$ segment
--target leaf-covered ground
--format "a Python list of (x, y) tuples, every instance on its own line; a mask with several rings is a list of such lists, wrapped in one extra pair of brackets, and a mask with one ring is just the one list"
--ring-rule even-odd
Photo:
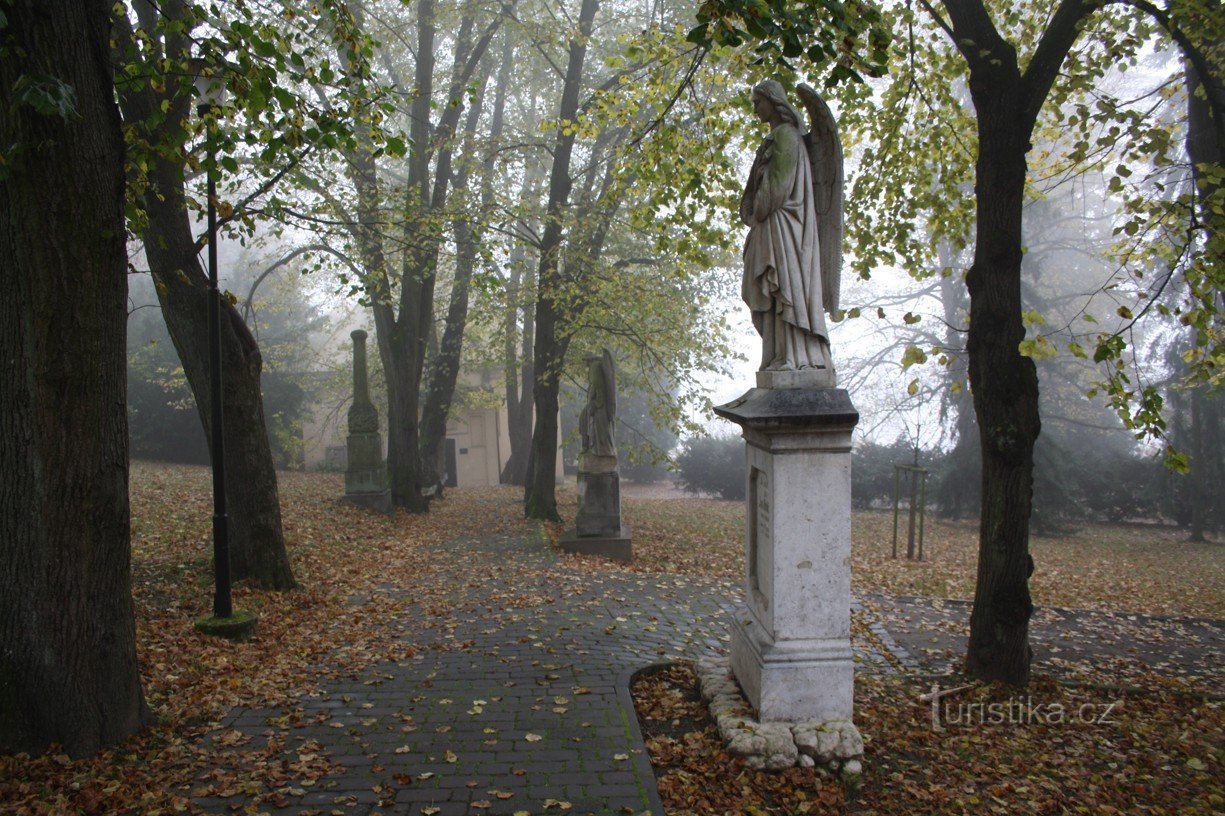
[[(323, 754), (300, 753), (298, 762), (284, 765), (280, 745), (255, 746), (226, 743), (226, 734), (210, 736), (210, 728), (235, 706), (264, 707), (288, 706), (336, 676), (350, 675), (376, 661), (408, 657), (415, 648), (393, 624), (397, 604), (373, 589), (387, 585), (415, 588), (422, 603), (450, 607), (452, 587), (430, 582), (435, 557), (425, 546), (466, 535), (527, 534), (531, 530), (512, 494), (498, 489), (460, 492), (425, 516), (387, 518), (339, 503), (344, 481), (338, 474), (279, 473), (283, 521), (293, 568), (302, 589), (282, 594), (235, 587), (234, 606), (259, 614), (257, 638), (237, 645), (196, 634), (192, 621), (211, 612), (211, 483), (208, 469), (135, 462), (131, 472), (133, 593), (136, 606), (137, 644), (145, 696), (160, 723), (113, 750), (76, 762), (53, 751), (41, 757), (0, 757), (0, 812), (22, 814), (156, 814), (194, 811), (189, 798), (202, 792), (265, 791), (282, 779), (309, 779), (325, 775), (331, 764)], [(368, 602), (354, 607), (347, 599), (369, 593)]]
[[(863, 782), (854, 790), (810, 768), (775, 774), (752, 770), (726, 752), (697, 694), (692, 668), (686, 665), (638, 679), (633, 691), (669, 816), (692, 814), (901, 813), (1003, 813), (1180, 814), (1225, 812), (1221, 767), (1225, 757), (1225, 712), (1222, 708), (1219, 629), (1208, 642), (1170, 635), (1198, 631), (1196, 621), (1158, 620), (1139, 615), (1043, 610), (1035, 622), (1049, 630), (1041, 668), (1081, 682), (1063, 685), (1040, 673), (1024, 694), (1002, 686), (978, 686), (955, 672), (965, 639), (968, 604), (935, 600), (972, 597), (978, 532), (975, 524), (927, 521), (923, 562), (891, 558), (893, 521), (891, 513), (855, 513), (853, 523), (853, 585), (869, 616), (884, 622), (898, 640), (908, 645), (924, 672), (898, 676), (860, 671), (856, 681), (856, 720), (867, 737)], [(1225, 618), (1225, 546), (1212, 543), (1191, 544), (1177, 531), (1151, 527), (1091, 524), (1065, 536), (1030, 541), (1037, 568), (1030, 586), (1038, 606)], [(623, 512), (634, 527), (635, 569), (738, 576), (742, 566), (744, 504), (715, 499), (627, 499)], [(970, 687), (942, 702), (942, 732), (932, 728), (932, 706), (919, 699), (933, 684)], [(901, 521), (899, 549), (905, 551), (905, 519)], [(895, 600), (893, 596), (929, 596), (932, 600)]]
[[(381, 660), (403, 659), (430, 644), (406, 638), (395, 622), (399, 609), (387, 587), (411, 588), (426, 609), (441, 613), (467, 601), (496, 568), (500, 581), (529, 566), (473, 564), (464, 593), (437, 580), (443, 551), (434, 545), (464, 536), (528, 535), (535, 529), (523, 521), (519, 493), (512, 489), (452, 491), (427, 517), (400, 514), (390, 519), (340, 504), (341, 476), (280, 473), (285, 531), (300, 590), (282, 594), (236, 588), (236, 606), (261, 616), (256, 640), (236, 645), (208, 639), (192, 629), (193, 620), (211, 611), (210, 481), (207, 469), (134, 463), (132, 474), (133, 590), (145, 695), (159, 724), (96, 758), (73, 760), (54, 751), (39, 757), (0, 757), (0, 812), (17, 814), (158, 814), (196, 811), (192, 796), (257, 791), (270, 806), (281, 781), (311, 782), (334, 768), (325, 751), (299, 750), (288, 762), (282, 745), (245, 740), (215, 726), (235, 706), (294, 709), (294, 702)], [(1127, 810), (1127, 789), (1136, 803), (1185, 794), (1185, 802), (1225, 808), (1209, 781), (1220, 775), (1220, 704), (1173, 692), (1139, 698), (1119, 729), (1083, 733), (1031, 729), (956, 732), (936, 740), (915, 701), (921, 682), (869, 676), (860, 685), (869, 742), (869, 780), (853, 807), (860, 812), (986, 812), (1001, 802), (1041, 802), (1051, 813), (1096, 801)], [(1064, 540), (1035, 540), (1035, 598), (1039, 603), (1225, 617), (1220, 546), (1181, 544), (1176, 534), (1134, 528), (1090, 528)], [(625, 499), (625, 519), (633, 526), (636, 562), (630, 569), (738, 578), (743, 505), (709, 500), (652, 501)], [(920, 564), (887, 559), (891, 516), (856, 515), (856, 593), (970, 596), (975, 548), (973, 527), (928, 523), (928, 560)], [(676, 760), (691, 763), (689, 782), (682, 775), (662, 785), (676, 810), (714, 782), (704, 783), (700, 774), (720, 774), (737, 781), (744, 800), (712, 799), (711, 809), (692, 813), (815, 812), (817, 801), (846, 807), (841, 787), (772, 778), (760, 786), (738, 768), (730, 775), (716, 748), (694, 740), (690, 749), (669, 748)], [(625, 567), (596, 558), (566, 557), (562, 566), (594, 573)], [(484, 598), (492, 606), (548, 603), (548, 597)], [(1044, 685), (1045, 700), (1068, 694), (1071, 702), (1092, 692)], [(562, 515), (573, 518), (573, 495), (563, 493)], [(685, 744), (700, 728), (669, 736)]]
[[(1040, 606), (1109, 609), (1156, 614), (1225, 618), (1225, 546), (1220, 543), (1188, 543), (1184, 532), (1155, 526), (1086, 524), (1066, 535), (1030, 539), (1036, 569), (1030, 584), (1034, 600)], [(709, 499), (653, 499), (625, 497), (622, 516), (632, 525), (635, 562), (630, 569), (739, 577), (743, 558), (744, 503)], [(892, 558), (893, 518), (890, 512), (856, 512), (853, 517), (853, 591), (864, 592), (972, 599), (977, 559), (977, 523), (926, 520), (923, 562)], [(899, 523), (899, 552), (905, 553), (905, 517)], [(562, 514), (573, 516), (573, 507), (565, 506)]]
[[(942, 721), (943, 731), (933, 730), (931, 706), (919, 699), (929, 689), (917, 678), (870, 674), (857, 676), (856, 720), (865, 735), (865, 772), (857, 789), (809, 768), (771, 773), (746, 769), (742, 760), (728, 755), (695, 689), (692, 667), (682, 664), (667, 671), (639, 678), (633, 690), (668, 816), (723, 814), (1053, 814), (1210, 814), (1225, 808), (1225, 788), (1220, 771), (1225, 735), (1225, 714), (1220, 703), (1167, 693), (1123, 694), (1038, 680), (1021, 696), (1003, 687), (973, 688), (944, 701), (971, 724)], [(1000, 723), (991, 723), (994, 703), (1002, 713)]]

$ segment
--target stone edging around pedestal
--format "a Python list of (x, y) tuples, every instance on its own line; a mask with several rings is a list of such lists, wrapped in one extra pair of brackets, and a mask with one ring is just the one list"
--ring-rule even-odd
[(701, 694), (718, 726), (721, 737), (732, 754), (745, 757), (748, 767), (769, 770), (778, 770), (798, 765), (804, 767), (820, 766), (846, 777), (858, 776), (862, 771), (863, 741), (858, 729), (850, 721), (789, 723), (783, 722), (760, 723), (752, 718), (752, 710), (731, 673), (729, 658), (723, 657), (705, 657), (698, 661), (696, 669)]

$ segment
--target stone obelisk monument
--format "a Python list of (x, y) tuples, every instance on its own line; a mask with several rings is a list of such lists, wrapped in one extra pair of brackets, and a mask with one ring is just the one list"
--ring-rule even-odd
[(749, 230), (744, 252), (743, 295), (762, 340), (762, 360), (754, 388), (714, 412), (741, 426), (746, 448), (745, 607), (732, 623), (731, 662), (733, 673), (762, 722), (833, 724), (850, 734), (853, 705), (853, 664), (850, 638), (851, 444), (858, 415), (845, 390), (837, 388), (824, 313), (836, 311), (841, 247), (842, 158), (833, 120), (823, 102), (804, 85), (800, 94), (810, 114), (812, 137), (806, 140), (798, 112), (790, 105), (779, 83), (767, 80), (753, 89), (754, 110), (770, 131), (755, 161), (741, 202), (740, 215)]
[(348, 412), (347, 463), (344, 500), (386, 513), (393, 511), (383, 456), (378, 414), (370, 398), (368, 384), (366, 343), (367, 331), (356, 330), (351, 333), (354, 345), (353, 378), (353, 400)]

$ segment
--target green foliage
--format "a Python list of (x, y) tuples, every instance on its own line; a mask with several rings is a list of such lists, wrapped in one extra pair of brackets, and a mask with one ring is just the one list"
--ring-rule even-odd
[[(295, 189), (284, 181), (289, 170), (322, 159), (363, 139), (375, 142), (379, 150), (402, 151), (403, 142), (381, 126), (391, 106), (370, 78), (369, 60), (373, 44), (359, 32), (345, 3), (335, 1), (274, 0), (271, 4), (231, 3), (224, 4), (186, 3), (151, 13), (140, 7), (122, 10), (116, 40), (118, 59), (115, 82), (120, 95), (151, 92), (158, 103), (142, 120), (124, 122), (128, 151), (129, 229), (139, 235), (145, 223), (140, 201), (148, 186), (148, 174), (159, 158), (180, 165), (201, 181), (208, 164), (204, 149), (205, 123), (214, 122), (215, 165), (244, 196), (238, 203), (218, 202), (223, 225), (252, 234), (258, 217), (277, 222), (294, 209)], [(228, 92), (228, 103), (203, 115), (194, 115), (196, 78), (211, 77)], [(189, 198), (189, 204), (203, 209), (203, 196)]]
[(679, 487), (690, 493), (715, 495), (723, 499), (740, 500), (745, 498), (744, 442), (736, 436), (698, 436), (686, 440), (676, 458)]
[(698, 25), (689, 31), (687, 39), (706, 48), (714, 45), (736, 48), (751, 43), (756, 63), (771, 63), (791, 71), (798, 61), (820, 67), (830, 66), (826, 84), (862, 79), (862, 75), (879, 76), (884, 72), (892, 35), (878, 5), (868, 2), (845, 2), (834, 0), (707, 0), (698, 10)]
[(77, 110), (76, 95), (74, 89), (57, 77), (45, 75), (21, 75), (12, 89), (14, 100), (18, 105), (26, 105), (43, 115), (56, 117), (67, 120), (80, 118)]
[[(609, 35), (589, 43), (588, 70), (578, 114), (571, 122), (539, 121), (521, 99), (509, 115), (522, 118), (523, 138), (539, 139), (539, 132), (573, 135), (579, 167), (563, 219), (562, 271), (548, 293), (567, 317), (562, 331), (569, 348), (563, 379), (583, 383), (582, 350), (612, 349), (625, 393), (650, 394), (650, 426), (675, 435), (705, 404), (706, 396), (697, 378), (734, 357), (722, 312), (727, 298), (733, 296), (738, 237), (730, 217), (741, 193), (736, 160), (748, 138), (747, 95), (734, 54), (716, 53), (703, 60), (677, 26), (642, 25), (638, 16), (613, 12), (603, 28)], [(540, 259), (531, 237), (541, 231), (543, 170), (551, 158), (543, 150), (511, 154), (495, 169), (497, 189), (511, 190), (500, 211), (514, 217), (509, 228), (493, 225), (484, 233), (489, 264), (478, 287), (467, 367), (505, 366), (506, 331), (522, 332), (522, 312), (508, 325), (505, 310), (517, 307), (528, 313), (538, 294), (532, 277)]]
[[(1115, 245), (1102, 249), (1117, 271), (1102, 289), (1116, 299), (1109, 310), (1125, 322), (1094, 326), (1094, 314), (1082, 315), (1091, 328), (1033, 325), (1019, 352), (1040, 361), (1064, 351), (1076, 356), (1092, 355), (1103, 367), (1098, 390), (1139, 437), (1165, 438), (1159, 392), (1132, 384), (1142, 379), (1136, 367), (1155, 364), (1135, 343), (1132, 321), (1159, 316), (1194, 328), (1196, 340), (1187, 353), (1190, 381), (1220, 384), (1225, 363), (1219, 294), (1225, 284), (1220, 219), (1225, 210), (1224, 170), (1217, 164), (1200, 162), (1188, 175), (1183, 155), (1184, 89), (1181, 61), (1151, 56), (1151, 45), (1158, 32), (1209, 77), (1208, 92), (1198, 91), (1215, 113), (1217, 156), (1223, 139), (1221, 89), (1225, 60), (1220, 47), (1225, 21), (1216, 0), (1192, 0), (1162, 8), (1140, 3), (1108, 3), (1092, 10), (1043, 103), (1029, 156), (1031, 199), (1042, 199), (1058, 184), (1086, 173), (1102, 173), (1107, 195), (1123, 206), (1114, 219)], [(847, 241), (852, 250), (849, 267), (864, 279), (883, 266), (901, 267), (920, 278), (941, 269), (936, 248), (944, 244), (957, 251), (969, 245), (974, 221), (973, 168), (977, 153), (977, 122), (969, 99), (967, 63), (936, 17), (937, 5), (876, 4), (864, 25), (899, 32), (879, 62), (889, 81), (839, 84), (835, 89), (847, 152), (861, 151), (860, 171), (848, 179)], [(807, 69), (823, 72), (829, 63), (828, 33), (809, 4), (778, 0), (769, 3), (711, 2), (701, 10), (694, 40), (739, 45), (752, 42), (757, 56), (784, 54), (804, 62)], [(1017, 44), (1019, 67), (1025, 71), (1051, 19), (1047, 9), (993, 0), (983, 0), (984, 11), (1007, 41)], [(847, 42), (866, 60), (878, 55), (854, 37)], [(1140, 92), (1125, 79), (1143, 69)], [(920, 362), (912, 351), (906, 363)]]

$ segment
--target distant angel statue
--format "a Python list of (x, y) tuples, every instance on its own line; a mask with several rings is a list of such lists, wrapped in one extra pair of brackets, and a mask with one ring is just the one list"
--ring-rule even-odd
[(754, 325), (763, 340), (761, 370), (833, 369), (824, 312), (837, 311), (841, 265), (843, 173), (842, 151), (834, 120), (825, 102), (809, 86), (802, 84), (796, 89), (809, 114), (811, 133), (803, 133), (799, 114), (788, 101), (781, 83), (767, 79), (753, 88), (752, 97), (755, 114), (772, 129), (757, 152), (740, 204), (740, 218), (750, 228), (744, 251), (742, 297), (751, 310)]
[(608, 349), (604, 349), (602, 355), (591, 355), (586, 357), (589, 376), (588, 399), (581, 412), (579, 422), (583, 453), (589, 453), (598, 456), (616, 456), (614, 425), (616, 413), (616, 382), (614, 361)]

